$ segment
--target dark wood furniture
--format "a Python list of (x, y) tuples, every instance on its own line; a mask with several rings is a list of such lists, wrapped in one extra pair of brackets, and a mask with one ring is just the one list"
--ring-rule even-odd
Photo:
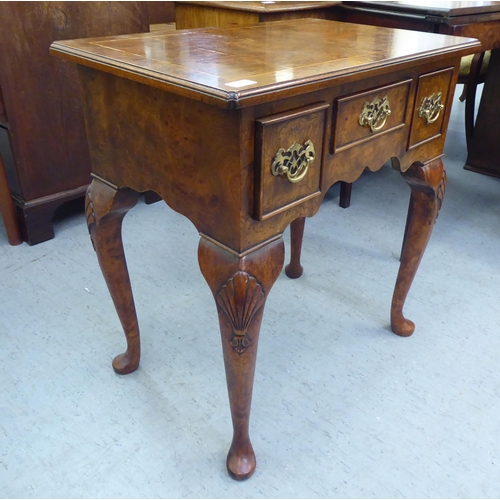
[(167, 29), (175, 30), (175, 5), (174, 1), (170, 1), (166, 2), (162, 1), (148, 1), (148, 7), (150, 27), (150, 31), (164, 30)]
[(23, 237), (29, 244), (38, 243), (54, 237), (52, 219), (55, 209), (68, 201), (83, 196), (90, 181), (90, 164), (76, 67), (49, 56), (49, 46), (55, 40), (72, 38), (124, 34), (149, 30), (147, 2), (55, 2), (0, 2), (0, 153), (3, 157), (7, 176)]
[(211, 28), (198, 30), (59, 42), (53, 44), (51, 53), (78, 64), (90, 150), (93, 178), (87, 194), (87, 222), (96, 253), (126, 336), (127, 350), (112, 361), (115, 371), (124, 374), (138, 369), (140, 354), (140, 335), (121, 236), (121, 222), (142, 191), (155, 190), (172, 209), (186, 216), (200, 232), (199, 265), (215, 299), (219, 317), (234, 436), (226, 463), (231, 476), (241, 480), (253, 474), (256, 462), (249, 435), (249, 418), (258, 340), (265, 301), (284, 264), (283, 231), (291, 222), (315, 215), (329, 186), (340, 180), (353, 182), (367, 166), (376, 171), (391, 157), (411, 188), (411, 207), (406, 237), (391, 307), (391, 326), (396, 335), (409, 336), (415, 325), (403, 316), (403, 307), (443, 199), (446, 177), (441, 159), (460, 58), (479, 49), (477, 40), (417, 33), (417, 44), (401, 43), (408, 35), (403, 31), (313, 19), (299, 19), (227, 29)]
[(248, 1), (175, 1), (175, 17), (177, 29), (187, 29), (207, 27), (211, 26), (224, 27), (249, 25), (261, 22), (307, 18), (332, 19), (333, 14), (331, 7), (339, 4), (340, 0), (336, 1), (280, 1), (276, 2)]
[(163, 24), (175, 23), (175, 5), (174, 1), (148, 1), (147, 4), (148, 8), (149, 20), (150, 25)]
[(470, 144), (474, 127), (475, 117), (475, 104), (478, 85), (485, 83), (485, 78), (491, 55), (491, 51), (486, 51), (462, 58), (459, 76), (458, 80), (458, 84), (463, 84), (463, 90), (459, 98), (461, 102), (466, 102), (465, 109), (465, 120), (466, 142), (468, 146)]
[[(392, 27), (477, 38), (482, 42), (482, 51), (492, 50), (488, 71), (484, 78), (484, 86), (477, 116), (474, 122), (475, 108), (475, 82), (482, 79), (480, 54), (475, 57), (470, 75), (466, 103), (466, 132), (468, 152), (465, 168), (477, 172), (500, 177), (500, 163), (497, 146), (500, 142), (500, 93), (498, 89), (500, 85), (500, 1), (447, 1), (437, 2), (428, 0), (416, 2), (407, 1), (379, 2), (355, 1), (345, 2), (337, 9), (338, 19), (350, 22)], [(410, 38), (408, 43), (413, 43)]]
[(12, 245), (18, 245), (22, 243), (22, 239), (20, 229), (17, 220), (10, 190), (9, 188), (6, 174), (3, 160), (0, 154), (0, 215), (4, 223), (8, 241)]

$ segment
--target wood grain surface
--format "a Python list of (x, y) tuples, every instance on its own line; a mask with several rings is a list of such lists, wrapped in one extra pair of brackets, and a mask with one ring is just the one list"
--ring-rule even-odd
[[(363, 72), (379, 74), (395, 64), (408, 63), (448, 52), (462, 56), (480, 49), (477, 40), (420, 33), (409, 44), (405, 43), (406, 32), (397, 30), (314, 19), (288, 20), (228, 29), (213, 28), (157, 34), (152, 33), (129, 36), (55, 42), (51, 47), (52, 53), (95, 68), (190, 96), (201, 100), (203, 96), (211, 102), (227, 107), (241, 107), (267, 101), (266, 95), (272, 94), (272, 101), (280, 97), (280, 91), (289, 96), (327, 87), (333, 78), (353, 76)], [(312, 46), (315, 50), (302, 50)]]

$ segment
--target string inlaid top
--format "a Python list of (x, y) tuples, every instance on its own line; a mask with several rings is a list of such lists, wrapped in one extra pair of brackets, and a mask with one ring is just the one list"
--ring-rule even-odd
[(51, 45), (51, 52), (72, 61), (198, 99), (202, 99), (226, 107), (242, 107), (267, 101), (270, 93), (276, 100), (285, 90), (287, 96), (293, 95), (293, 88), (297, 89), (297, 94), (327, 86), (331, 78), (344, 77), (365, 71), (369, 77), (370, 73), (385, 70), (396, 63), (430, 58), (445, 54), (460, 56), (479, 51), (480, 43), (472, 39), (315, 19), (298, 19), (231, 28), (210, 28), (139, 34), (55, 42)]

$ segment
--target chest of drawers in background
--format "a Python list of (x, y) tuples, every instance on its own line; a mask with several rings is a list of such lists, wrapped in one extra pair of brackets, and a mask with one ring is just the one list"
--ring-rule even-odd
[(52, 218), (56, 209), (67, 202), (78, 198), (82, 200), (90, 180), (90, 163), (77, 74), (75, 67), (49, 56), (49, 46), (55, 40), (83, 37), (113, 35), (149, 31), (148, 2), (57, 2), (0, 2), (0, 149), (23, 237), (29, 244), (35, 244), (54, 237)]

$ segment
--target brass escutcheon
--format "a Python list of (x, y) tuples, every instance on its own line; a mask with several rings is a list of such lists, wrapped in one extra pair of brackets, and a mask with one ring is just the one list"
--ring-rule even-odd
[(366, 102), (364, 105), (358, 121), (361, 126), (369, 126), (372, 132), (380, 131), (384, 126), (388, 117), (391, 113), (391, 111), (387, 95), (381, 99), (377, 97), (370, 103)]
[(307, 173), (309, 166), (315, 160), (315, 150), (312, 141), (308, 140), (302, 145), (296, 142), (288, 149), (280, 148), (274, 158), (271, 168), (273, 176), (286, 175), (287, 179), (292, 183), (298, 183), (304, 178)]
[(433, 93), (429, 97), (424, 97), (421, 104), (419, 108), (419, 117), (426, 119), (426, 124), (431, 124), (435, 122), (438, 118), (442, 109), (444, 108), (444, 104), (442, 102), (442, 93), (438, 92), (437, 94)]

